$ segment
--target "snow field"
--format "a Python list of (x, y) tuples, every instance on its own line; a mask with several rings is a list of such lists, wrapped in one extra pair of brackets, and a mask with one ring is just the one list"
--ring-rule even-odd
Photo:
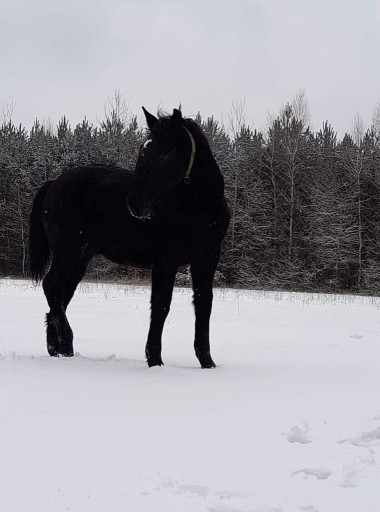
[(82, 284), (68, 310), (77, 356), (71, 359), (49, 359), (45, 348), (44, 315), (47, 309), (42, 289), (23, 281), (0, 280), (0, 510), (4, 512), (107, 511), (254, 512), (378, 512), (380, 508), (380, 301), (373, 298), (216, 290), (212, 320), (212, 354), (218, 366), (215, 370), (201, 370), (193, 352), (193, 316), (190, 290), (177, 289), (163, 335), (163, 367), (149, 369), (144, 362), (144, 348), (149, 322), (149, 289), (127, 286)]

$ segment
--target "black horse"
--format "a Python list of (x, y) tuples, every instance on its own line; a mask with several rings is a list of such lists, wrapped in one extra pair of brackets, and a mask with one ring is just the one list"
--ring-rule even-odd
[(37, 281), (42, 279), (51, 260), (50, 268), (43, 281), (43, 287), (50, 310), (46, 317), (48, 353), (52, 356), (73, 356), (73, 334), (66, 316), (66, 309), (92, 258), (99, 253), (115, 263), (152, 267), (151, 318), (146, 348), (146, 357), (149, 366), (161, 365), (161, 340), (164, 323), (169, 311), (176, 273), (179, 265), (190, 264), (194, 296), (195, 318), (195, 352), (202, 368), (215, 367), (210, 353), (209, 326), (213, 295), (212, 290), (214, 274), (219, 260), (221, 244), (229, 224), (229, 213), (224, 194), (223, 178), (204, 134), (194, 120), (183, 118), (180, 110), (174, 109), (172, 116), (159, 115), (158, 119), (143, 108), (149, 130), (149, 136), (141, 146), (135, 172), (116, 167), (96, 166), (79, 167), (66, 171), (56, 179), (45, 183), (35, 197), (30, 218), (30, 274)]

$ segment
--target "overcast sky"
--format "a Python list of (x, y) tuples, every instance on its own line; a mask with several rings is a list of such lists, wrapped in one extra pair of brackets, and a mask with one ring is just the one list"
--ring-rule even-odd
[(351, 130), (355, 113), (360, 113), (366, 123), (370, 122), (373, 108), (380, 100), (380, 0), (85, 0), (0, 0), (1, 39), (0, 52), (0, 105), (15, 103), (14, 119), (30, 127), (35, 117), (56, 121), (65, 114), (73, 126), (86, 116), (93, 122), (102, 117), (107, 100), (117, 88), (125, 98), (132, 112), (140, 116), (141, 105), (154, 112), (160, 107), (168, 111), (181, 103), (184, 115), (195, 115), (199, 110), (204, 116), (211, 115), (225, 120), (233, 102), (245, 101), (248, 121), (258, 129), (265, 126), (268, 112), (275, 113), (301, 89), (305, 88), (311, 111), (313, 128), (318, 129), (327, 118), (340, 133)]

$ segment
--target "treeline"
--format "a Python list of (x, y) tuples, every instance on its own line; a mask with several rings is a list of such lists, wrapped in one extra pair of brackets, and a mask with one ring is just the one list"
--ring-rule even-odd
[[(258, 288), (318, 291), (344, 291), (376, 293), (380, 290), (380, 131), (373, 127), (365, 132), (358, 119), (353, 134), (347, 134), (339, 141), (333, 127), (326, 123), (319, 131), (311, 131), (301, 103), (286, 106), (279, 115), (271, 120), (265, 133), (253, 130), (237, 114), (229, 130), (214, 119), (197, 117), (209, 139), (225, 178), (227, 194), (231, 210), (231, 222), (217, 278), (228, 285)], [(66, 169), (83, 164), (116, 164), (133, 168), (139, 146), (144, 136), (144, 131), (135, 118), (123, 116), (118, 108), (113, 108), (96, 128), (86, 120), (72, 128), (65, 117), (54, 130), (36, 121), (30, 132), (9, 120), (0, 126), (0, 276), (23, 276), (27, 275), (28, 219), (34, 194), (44, 181), (55, 177)], [(126, 270), (98, 258), (92, 268), (92, 275), (102, 278), (138, 276), (135, 270)]]

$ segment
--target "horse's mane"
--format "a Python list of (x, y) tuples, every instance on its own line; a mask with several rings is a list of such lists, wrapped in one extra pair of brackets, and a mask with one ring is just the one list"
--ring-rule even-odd
[[(196, 123), (193, 119), (189, 118), (183, 118), (182, 121), (183, 125), (187, 128), (193, 137), (195, 142), (197, 146), (203, 146), (204, 148), (211, 149), (207, 138), (198, 123)], [(164, 112), (160, 111), (158, 114), (158, 123), (154, 127), (154, 131), (157, 133), (165, 134), (168, 125), (165, 121), (170, 119), (172, 116)]]
[(188, 118), (184, 118), (183, 121), (184, 126), (188, 129), (194, 138), (196, 145), (199, 145), (204, 147), (208, 149), (210, 149), (209, 141), (199, 125), (192, 119)]

